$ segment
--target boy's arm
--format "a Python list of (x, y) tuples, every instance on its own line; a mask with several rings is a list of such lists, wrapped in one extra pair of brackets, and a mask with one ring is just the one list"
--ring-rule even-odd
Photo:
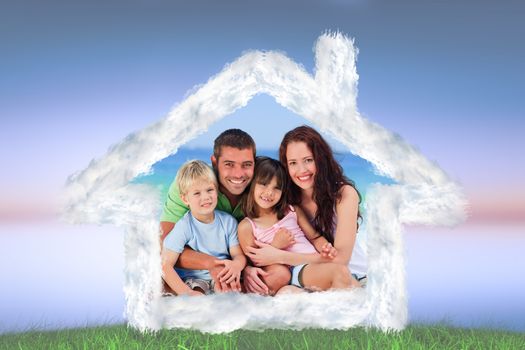
[(179, 276), (174, 269), (174, 264), (178, 261), (179, 253), (172, 251), (168, 249), (163, 249), (161, 257), (162, 265), (163, 278), (172, 290), (176, 292), (178, 296), (186, 294), (191, 295), (197, 295), (202, 294), (192, 290), (186, 285)]
[(230, 250), (230, 254), (232, 257), (232, 261), (237, 264), (240, 268), (241, 272), (242, 270), (246, 266), (247, 260), (245, 255), (244, 255), (240, 245), (236, 245), (238, 246), (231, 247)]
[(317, 251), (324, 257), (332, 259), (337, 255), (337, 251), (328, 240), (316, 231), (309, 221), (304, 212), (299, 206), (293, 206), (296, 211), (298, 224), (304, 233), (307, 238), (314, 246)]
[[(229, 286), (220, 282), (217, 276), (223, 269), (224, 267), (216, 263), (216, 257), (203, 253), (195, 251), (185, 245), (183, 252), (177, 258), (175, 266), (191, 270), (207, 270), (210, 272), (211, 278), (215, 281), (218, 291), (227, 291), (231, 289)], [(160, 232), (161, 238), (160, 242), (161, 246), (161, 252), (163, 252), (163, 243), (168, 234), (173, 230), (176, 225), (174, 222), (161, 221), (160, 226)]]

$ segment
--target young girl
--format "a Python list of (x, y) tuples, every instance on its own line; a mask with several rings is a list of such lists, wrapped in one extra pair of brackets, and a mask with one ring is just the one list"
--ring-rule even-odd
[[(279, 161), (265, 157), (259, 157), (256, 161), (254, 177), (247, 195), (243, 201), (243, 208), (246, 218), (240, 222), (238, 229), (238, 235), (241, 247), (248, 257), (252, 257), (250, 250), (257, 247), (261, 244), (268, 244), (276, 248), (300, 254), (301, 258), (296, 261), (278, 262), (262, 267), (269, 274), (262, 279), (269, 278), (275, 270), (291, 267), (291, 285), (316, 290), (326, 290), (332, 288), (348, 288), (352, 286), (352, 279), (346, 266), (330, 262), (338, 253), (326, 239), (315, 231), (301, 209), (287, 204), (285, 191), (288, 187), (288, 183), (286, 171)], [(256, 265), (263, 266), (256, 259), (251, 261)], [(268, 294), (274, 294), (278, 290), (273, 290)], [(268, 281), (263, 281), (268, 285)]]

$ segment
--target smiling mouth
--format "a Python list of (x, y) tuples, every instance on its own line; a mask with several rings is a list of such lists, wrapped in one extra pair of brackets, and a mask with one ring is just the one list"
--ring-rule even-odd
[(273, 199), (266, 198), (264, 197), (260, 197), (261, 200), (265, 202), (273, 202)]
[(312, 175), (307, 175), (303, 176), (297, 176), (296, 178), (301, 181), (309, 181), (307, 180), (311, 179)]
[(237, 180), (233, 179), (228, 179), (229, 182), (235, 185), (240, 185), (244, 183), (245, 181), (245, 179), (241, 179)]

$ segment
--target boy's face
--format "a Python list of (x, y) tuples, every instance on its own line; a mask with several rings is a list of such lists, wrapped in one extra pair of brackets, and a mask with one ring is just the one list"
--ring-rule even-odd
[(191, 185), (186, 193), (181, 195), (181, 199), (183, 200), (185, 204), (189, 206), (193, 216), (197, 217), (206, 216), (213, 212), (217, 204), (217, 190), (215, 184), (211, 182), (205, 180), (197, 181)]
[(221, 191), (227, 195), (229, 194), (237, 196), (242, 194), (245, 189), (250, 183), (253, 177), (255, 160), (254, 162), (253, 150), (250, 148), (240, 150), (236, 148), (227, 146), (223, 146), (221, 149), (220, 155), (217, 160), (214, 155), (211, 158), (214, 168), (217, 170)]

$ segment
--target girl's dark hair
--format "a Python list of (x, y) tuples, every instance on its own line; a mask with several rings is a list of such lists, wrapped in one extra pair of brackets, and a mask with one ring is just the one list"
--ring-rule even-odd
[(271, 158), (262, 156), (256, 158), (255, 163), (254, 175), (247, 194), (243, 197), (241, 205), (245, 216), (251, 218), (255, 218), (259, 217), (258, 207), (254, 199), (254, 189), (256, 184), (261, 184), (265, 185), (271, 182), (271, 180), (276, 176), (277, 185), (282, 192), (281, 198), (273, 208), (279, 220), (283, 218), (288, 210), (287, 195), (288, 187), (288, 178), (286, 170), (280, 162)]
[[(292, 130), (286, 133), (280, 145), (279, 152), (280, 162), (286, 167), (288, 178), (288, 163), (286, 157), (286, 152), (288, 144), (294, 142), (304, 142), (312, 152), (316, 167), (316, 172), (313, 191), (313, 200), (317, 206), (317, 211), (312, 223), (315, 229), (331, 243), (334, 244), (334, 238), (333, 225), (335, 213), (334, 210), (336, 202), (340, 201), (342, 196), (340, 189), (345, 185), (350, 185), (357, 191), (359, 198), (359, 204), (361, 201), (361, 196), (354, 184), (351, 180), (344, 176), (342, 167), (335, 159), (331, 148), (321, 135), (314, 129), (308, 126), (303, 125)], [(300, 205), (301, 201), (301, 189), (292, 180), (288, 194), (288, 200), (291, 205)], [(358, 219), (362, 218), (358, 209)]]

